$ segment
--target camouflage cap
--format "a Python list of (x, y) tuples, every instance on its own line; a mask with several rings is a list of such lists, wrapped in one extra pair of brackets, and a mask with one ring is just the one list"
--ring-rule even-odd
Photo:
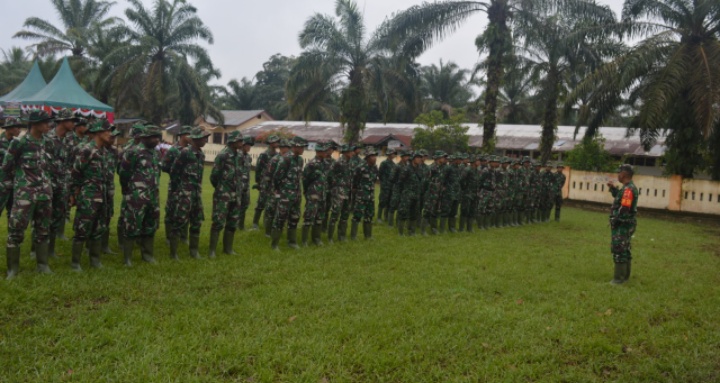
[(320, 142), (316, 142), (315, 145), (315, 152), (322, 152), (328, 150), (328, 144), (326, 143)]
[(372, 146), (368, 146), (367, 148), (366, 146), (364, 153), (364, 157), (377, 156), (378, 154), (377, 150), (373, 147)]
[(288, 139), (282, 138), (281, 140), (280, 138), (279, 145), (281, 147), (290, 147), (291, 145), (290, 141)]
[(491, 162), (498, 162), (499, 164), (500, 160), (499, 157), (495, 155), (490, 155), (488, 161)]
[(458, 159), (458, 155), (456, 154), (447, 154), (446, 157), (447, 157), (449, 161), (453, 161), (457, 159)]
[(408, 150), (398, 150), (398, 153), (401, 157), (410, 156), (412, 155), (412, 152)]
[(501, 163), (505, 164), (509, 164), (513, 161), (508, 157), (503, 157)]
[(101, 119), (96, 121), (91, 124), (88, 130), (88, 133), (97, 133), (105, 131), (109, 131), (112, 130), (112, 126), (107, 119)]
[(340, 152), (343, 153), (349, 152), (354, 150), (352, 145), (341, 145), (340, 148)]
[(152, 137), (161, 136), (162, 134), (161, 130), (158, 126), (152, 125), (147, 125), (142, 128), (142, 130), (138, 136), (138, 137), (143, 138), (148, 138)]
[(6, 129), (18, 127), (23, 127), (26, 125), (24, 121), (18, 118), (13, 117), (9, 117), (7, 118), (6, 118), (2, 127), (2, 129)]
[(527, 156), (523, 156), (521, 162), (524, 163), (532, 163), (532, 160)]
[(364, 145), (360, 143), (353, 145), (353, 150), (363, 149), (364, 147)]
[(65, 108), (60, 110), (57, 114), (55, 118), (55, 122), (72, 121), (77, 121), (78, 117), (69, 109)]
[(424, 156), (429, 156), (429, 154), (425, 149), (421, 149), (417, 152), (419, 152), (421, 156), (426, 157)]
[(433, 156), (434, 159), (438, 159), (443, 157), (447, 157), (448, 156), (445, 152), (441, 150), (436, 150)]
[(137, 137), (142, 131), (144, 127), (144, 124), (136, 124), (132, 126), (130, 130), (130, 136), (133, 137)]
[(308, 145), (308, 141), (303, 138), (299, 136), (294, 136), (291, 141), (291, 145), (294, 147), (304, 147)]
[(192, 134), (193, 128), (192, 126), (185, 125), (180, 128), (178, 133), (177, 135), (179, 136), (188, 135)]
[(562, 162), (558, 162), (556, 165), (556, 168), (564, 168), (564, 164)]
[(227, 137), (226, 144), (231, 144), (242, 140), (242, 136), (240, 132), (241, 131), (233, 131), (229, 133)]
[(269, 136), (266, 139), (266, 143), (268, 144), (272, 144), (276, 143), (280, 141), (280, 137), (274, 134)]
[(254, 138), (250, 136), (243, 136), (242, 141), (243, 139), (243, 145), (246, 145), (255, 146), (255, 138)]
[(206, 138), (210, 136), (210, 133), (203, 130), (202, 128), (198, 127), (193, 127), (190, 134), (189, 133), (189, 138), (194, 139), (202, 139)]
[(81, 117), (77, 119), (75, 123), (75, 127), (82, 126), (87, 126), (88, 124), (88, 120), (84, 118)]
[(617, 173), (625, 172), (631, 175), (631, 176), (634, 175), (634, 169), (632, 165), (628, 164), (623, 164), (619, 166), (618, 169)]
[(122, 135), (122, 131), (119, 129), (113, 129), (111, 135), (113, 137), (117, 137)]
[(394, 155), (398, 153), (397, 152), (396, 149), (387, 149), (386, 152), (386, 156)]
[(418, 150), (420, 151), (415, 151), (413, 154), (413, 159), (417, 157), (424, 157), (425, 155), (424, 153), (423, 155), (423, 150)]
[(34, 110), (32, 111), (31, 111), (27, 119), (26, 120), (28, 124), (31, 124), (44, 122), (53, 120), (53, 119), (46, 111), (42, 110)]

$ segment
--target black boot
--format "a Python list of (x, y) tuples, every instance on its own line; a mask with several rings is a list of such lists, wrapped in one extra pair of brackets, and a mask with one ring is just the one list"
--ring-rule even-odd
[(350, 239), (354, 241), (355, 240), (357, 239), (357, 234), (358, 232), (359, 222), (354, 220), (351, 223), (351, 228)]
[(258, 209), (255, 209), (254, 213), (252, 226), (251, 230), (258, 230), (259, 228), (259, 222), (263, 211)]
[(301, 245), (306, 248), (309, 244), (308, 240), (310, 236), (310, 232), (311, 226), (305, 225), (303, 225), (302, 230), (301, 241)]
[(109, 246), (109, 240), (110, 234), (109, 229), (103, 234), (102, 241), (102, 252), (105, 254), (116, 255), (114, 254), (118, 254), (112, 250)]
[(466, 228), (467, 224), (467, 220), (466, 217), (462, 216), (459, 219), (459, 223), (458, 232), (464, 232)]
[(20, 247), (6, 247), (7, 267), (7, 274), (6, 279), (10, 280), (15, 278), (19, 274), (20, 252)]
[(383, 215), (385, 211), (385, 208), (379, 208), (378, 210), (377, 219), (377, 223), (382, 224), (383, 222)]
[(122, 224), (120, 220), (118, 220), (117, 229), (116, 228), (118, 244), (120, 251), (123, 251), (124, 247), (124, 243), (125, 239), (124, 234), (124, 229)]
[(238, 222), (238, 226), (237, 230), (242, 231), (244, 231), (245, 227), (246, 211), (242, 211), (240, 214), (239, 220)]
[(92, 268), (99, 269), (103, 267), (101, 263), (100, 258), (102, 250), (102, 239), (89, 240), (87, 245), (88, 245), (90, 256), (90, 264)]
[(148, 263), (155, 264), (156, 262), (154, 258), (154, 236), (144, 236), (146, 237), (141, 237), (140, 241), (141, 247), (141, 253), (143, 261)]
[(387, 214), (388, 214), (386, 221), (387, 221), (389, 227), (393, 227), (396, 222), (395, 217), (395, 210), (393, 209), (389, 209)]
[(473, 233), (474, 231), (474, 219), (471, 217), (466, 217), (465, 219), (466, 227), (466, 231), (469, 233)]
[(288, 247), (292, 248), (293, 249), (299, 249), (300, 247), (298, 246), (297, 239), (297, 229), (295, 228), (288, 228), (287, 231)]
[(625, 264), (627, 265), (626, 267), (624, 279), (625, 281), (629, 280), (631, 272), (631, 261), (629, 261)]
[(180, 241), (178, 237), (171, 235), (168, 240), (169, 241), (170, 257), (170, 258), (174, 260), (178, 260), (179, 259), (177, 253)]
[(333, 243), (333, 239), (335, 228), (335, 223), (333, 222), (329, 222), (327, 228), (327, 235), (328, 241), (329, 243)]
[(561, 208), (557, 207), (556, 206), (555, 213), (555, 221), (558, 222), (560, 221), (561, 212)]
[(189, 253), (191, 258), (198, 259), (199, 257), (199, 242), (200, 238), (199, 234), (190, 234), (189, 241)]
[(431, 218), (427, 218), (429, 223), (429, 231), (431, 235), (437, 235), (438, 233), (438, 219), (435, 217), (429, 217)]
[(438, 231), (440, 234), (444, 234), (447, 224), (447, 218), (445, 217), (441, 217), (438, 229)]
[(368, 222), (363, 222), (363, 231), (364, 237), (367, 241), (368, 240), (372, 239), (372, 223)]
[(233, 248), (235, 231), (234, 230), (230, 230), (226, 228), (223, 235), (223, 253), (229, 255), (237, 255)]
[(456, 218), (454, 217), (449, 217), (448, 220), (448, 229), (450, 233), (457, 233), (456, 226)]
[(423, 217), (424, 218), (421, 218), (419, 223), (420, 225), (419, 230), (420, 228), (420, 234), (423, 236), (428, 236), (427, 231), (426, 231), (429, 226), (429, 223), (427, 218)]
[(404, 231), (406, 220), (398, 220), (397, 223), (398, 234), (401, 236), (403, 236), (405, 235)]
[(322, 241), (321, 236), (322, 230), (321, 225), (317, 224), (312, 226), (312, 232), (311, 234), (313, 243), (317, 246), (322, 246), (324, 245)]
[(54, 233), (50, 231), (50, 235), (48, 237), (48, 257), (51, 259), (56, 259), (58, 258), (55, 252), (56, 237)]
[(211, 230), (210, 236), (209, 249), (208, 258), (215, 258), (216, 256), (217, 246), (219, 241), (220, 233), (219, 231), (215, 231)]
[(43, 274), (53, 274), (48, 264), (48, 241), (44, 241), (36, 244), (36, 250), (37, 272)]
[(614, 276), (613, 281), (612, 279), (611, 284), (622, 284), (626, 281), (625, 277), (627, 273), (627, 263), (615, 263)]
[(63, 220), (59, 228), (54, 234), (56, 238), (62, 240), (62, 241), (66, 241), (69, 239), (65, 236), (64, 232), (65, 233), (66, 222), (67, 221)]
[(271, 249), (278, 251), (279, 251), (279, 247), (278, 247), (282, 231), (279, 229), (275, 229), (273, 228), (271, 232)]
[(338, 235), (338, 241), (340, 242), (344, 242), (346, 241), (347, 231), (347, 221), (343, 221), (339, 222), (337, 230), (338, 230), (337, 237)]
[(132, 254), (134, 249), (135, 239), (125, 237), (123, 242), (123, 246), (124, 264), (127, 268), (132, 266)]
[(408, 236), (415, 236), (415, 231), (417, 223), (417, 221), (415, 220), (409, 220), (408, 223)]
[(267, 212), (265, 212), (264, 224), (265, 232), (265, 236), (269, 238), (271, 238), (272, 234), (272, 220)]
[(73, 241), (72, 247), (71, 262), (71, 269), (78, 271), (82, 271), (81, 264), (81, 257), (83, 252), (84, 246), (84, 241)]

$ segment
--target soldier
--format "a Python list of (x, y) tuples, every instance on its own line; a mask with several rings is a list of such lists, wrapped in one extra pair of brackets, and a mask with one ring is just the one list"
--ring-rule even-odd
[(427, 187), (424, 198), (423, 217), (429, 224), (431, 234), (444, 233), (444, 229), (443, 224), (446, 223), (446, 218), (441, 218), (440, 226), (438, 229), (438, 217), (441, 217), (442, 211), (442, 199), (447, 186), (445, 182), (446, 168), (448, 167), (446, 163), (448, 156), (444, 151), (439, 150), (434, 153), (434, 162), (429, 167), (429, 171), (427, 175)]
[(564, 174), (564, 166), (562, 163), (558, 163), (556, 167), (555, 180), (555, 197), (554, 195), (555, 201), (554, 200), (555, 208), (555, 221), (560, 222), (561, 210), (563, 203), (563, 189), (566, 182), (566, 177)]
[(20, 246), (23, 242), (26, 228), (32, 221), (35, 234), (37, 271), (41, 273), (52, 273), (48, 265), (48, 237), (52, 212), (52, 188), (45, 151), (47, 144), (44, 136), (50, 129), (49, 123), (52, 119), (48, 113), (40, 110), (31, 111), (28, 120), (29, 133), (11, 142), (3, 160), (0, 184), (5, 185), (13, 184), (13, 204), (9, 220), (8, 229), (7, 250), (8, 280), (13, 278), (19, 273)]
[(351, 209), (351, 193), (353, 170), (351, 161), (355, 154), (354, 148), (349, 145), (343, 145), (340, 150), (342, 157), (332, 165), (328, 177), (330, 190), (333, 200), (331, 209), (332, 213), (328, 225), (328, 241), (332, 241), (336, 225), (337, 223), (337, 239), (342, 242), (346, 240), (347, 222)]
[(105, 254), (117, 254), (109, 246), (110, 224), (114, 215), (115, 185), (115, 173), (119, 163), (119, 153), (115, 146), (116, 138), (123, 133), (113, 125), (111, 125), (111, 145), (107, 148), (110, 167), (106, 170), (108, 171), (106, 180), (108, 197), (107, 198), (108, 202), (106, 205), (107, 210), (106, 219), (106, 225), (107, 229), (103, 235), (102, 242), (102, 252)]
[(469, 233), (473, 232), (473, 221), (476, 217), (477, 199), (477, 193), (480, 175), (478, 168), (481, 162), (479, 156), (472, 155), (468, 157), (469, 165), (464, 167), (461, 172), (459, 182), (459, 191), (461, 204), (460, 209), (461, 212), (459, 230), (461, 232), (465, 230)]
[[(2, 126), (3, 132), (0, 136), (0, 165), (13, 139), (19, 136), (20, 130), (25, 125), (19, 118), (8, 117)], [(3, 210), (7, 210), (8, 225), (12, 206), (13, 188), (13, 181), (11, 177), (4, 177), (0, 175), (5, 181), (0, 186), (0, 216)]]
[(154, 236), (157, 229), (160, 216), (159, 203), (159, 189), (160, 169), (158, 153), (155, 149), (160, 140), (161, 132), (159, 127), (152, 125), (148, 125), (143, 127), (138, 137), (139, 144), (132, 146), (124, 154), (119, 166), (120, 183), (123, 189), (122, 193), (126, 202), (126, 208), (123, 212), (124, 233), (125, 237), (123, 252), (125, 265), (129, 267), (132, 266), (132, 253), (135, 242), (139, 241), (143, 260), (149, 263), (156, 263), (153, 256), (154, 250)]
[[(127, 153), (129, 153), (129, 149), (136, 145), (140, 145), (140, 140), (139, 136), (144, 129), (144, 124), (140, 123), (133, 125), (130, 131), (130, 138), (123, 147), (123, 151), (118, 160), (116, 170), (119, 174), (120, 168), (120, 164)], [(124, 213), (127, 208), (127, 202), (124, 197), (121, 202), (121, 211), (117, 221), (117, 226), (116, 230), (118, 238), (118, 246), (122, 249), (124, 249), (125, 236), (124, 232), (125, 228), (124, 217), (128, 214)], [(122, 190), (126, 190), (126, 186), (121, 184)], [(124, 180), (120, 179), (120, 183)]]
[(540, 206), (542, 195), (542, 174), (540, 173), (541, 165), (539, 162), (534, 162), (531, 167), (530, 186), (531, 193), (530, 193), (532, 204), (532, 210), (530, 215), (532, 223), (536, 223), (540, 222), (540, 212), (541, 206)]
[(429, 223), (424, 218), (422, 212), (425, 205), (425, 197), (429, 186), (428, 181), (430, 167), (426, 164), (430, 156), (426, 150), (422, 149), (418, 152), (424, 157), (419, 166), (420, 171), (421, 183), (419, 199), (417, 206), (417, 210), (412, 213), (413, 217), (419, 222), (420, 230), (422, 235), (426, 235), (426, 229)]
[(258, 190), (258, 198), (253, 219), (252, 231), (259, 229), (259, 222), (268, 199), (268, 195), (267, 191), (263, 190), (263, 186), (269, 184), (269, 180), (264, 180), (263, 176), (270, 161), (276, 154), (280, 139), (277, 135), (271, 135), (265, 140), (268, 147), (265, 151), (258, 156), (255, 169), (255, 184), (253, 188)]
[(280, 150), (270, 161), (264, 171), (267, 174), (262, 177), (269, 183), (263, 187), (263, 191), (268, 195), (266, 204), (265, 205), (265, 236), (271, 239), (272, 227), (272, 223), (275, 218), (275, 208), (277, 204), (273, 190), (272, 176), (275, 169), (282, 158), (290, 149), (290, 140), (284, 139), (280, 139), (280, 143), (278, 147)]
[(353, 219), (351, 229), (351, 239), (354, 240), (357, 238), (358, 227), (361, 220), (363, 223), (363, 233), (366, 240), (372, 238), (372, 220), (374, 216), (375, 190), (375, 186), (378, 176), (378, 170), (376, 165), (377, 155), (377, 151), (371, 147), (365, 148), (364, 160), (360, 165), (355, 168), (353, 175), (353, 183), (356, 195), (353, 206)]
[(189, 135), (190, 144), (182, 148), (170, 168), (170, 177), (178, 180), (176, 192), (176, 205), (171, 207), (171, 212), (173, 219), (171, 223), (170, 252), (171, 259), (178, 260), (177, 251), (180, 239), (185, 237), (189, 227), (190, 238), (189, 243), (189, 253), (192, 258), (199, 258), (198, 248), (201, 226), (204, 219), (204, 212), (202, 204), (202, 187), (205, 156), (202, 149), (207, 143), (210, 133), (204, 131), (199, 127), (194, 127)]
[(107, 204), (113, 203), (109, 198), (107, 187), (107, 176), (113, 166), (112, 159), (106, 150), (112, 145), (111, 126), (107, 120), (101, 120), (93, 123), (89, 131), (95, 134), (93, 144), (83, 145), (79, 150), (71, 171), (71, 185), (69, 201), (71, 206), (77, 206), (73, 228), (75, 233), (72, 248), (71, 269), (78, 271), (82, 271), (80, 261), (86, 241), (89, 252), (91, 268), (101, 268), (100, 256), (102, 249), (102, 238), (107, 229)]
[(215, 189), (213, 195), (212, 225), (210, 239), (209, 258), (215, 258), (216, 250), (221, 230), (225, 229), (223, 248), (225, 254), (231, 254), (233, 250), (234, 233), (240, 220), (240, 207), (243, 190), (241, 171), (241, 152), (243, 144), (242, 136), (239, 131), (234, 131), (229, 134), (225, 148), (216, 156), (214, 165), (210, 177), (210, 181)]
[(499, 227), (500, 201), (502, 176), (500, 166), (501, 161), (498, 156), (491, 156), (489, 160), (489, 167), (486, 178), (483, 181), (483, 188), (487, 193), (486, 210), (485, 214), (488, 218), (487, 228), (495, 227)]
[(389, 183), (391, 184), (392, 190), (388, 208), (389, 210), (387, 222), (388, 222), (388, 226), (392, 227), (395, 221), (395, 214), (398, 209), (401, 197), (403, 186), (399, 181), (399, 176), (402, 170), (401, 168), (405, 166), (409, 166), (409, 160), (412, 153), (408, 151), (401, 150), (399, 152), (400, 160), (393, 170), (390, 177)]
[(392, 188), (391, 177), (394, 170), (397, 166), (394, 161), (397, 152), (393, 149), (388, 149), (386, 153), (387, 157), (380, 165), (378, 173), (380, 184), (380, 192), (378, 206), (378, 222), (381, 223), (383, 218), (388, 222), (389, 211), (389, 207), (392, 196)]
[(302, 241), (303, 246), (307, 246), (310, 233), (312, 229), (312, 240), (315, 245), (322, 246), (321, 235), (321, 230), (322, 222), (326, 214), (326, 194), (328, 194), (328, 185), (327, 176), (329, 168), (326, 160), (330, 153), (330, 144), (317, 143), (315, 148), (316, 156), (308, 162), (303, 171), (302, 182), (306, 205), (303, 218)]
[(444, 188), (441, 198), (440, 217), (441, 217), (440, 228), (440, 233), (444, 232), (446, 224), (449, 231), (453, 233), (457, 232), (456, 227), (456, 218), (459, 205), (459, 189), (460, 165), (463, 161), (462, 156), (458, 154), (449, 157), (450, 164), (443, 167), (442, 180)]
[(545, 170), (541, 174), (541, 198), (540, 202), (541, 210), (540, 222), (549, 222), (550, 216), (552, 209), (552, 204), (554, 203), (555, 183), (555, 177), (552, 172), (552, 165), (548, 163), (545, 167)]
[(514, 160), (511, 165), (512, 173), (512, 183), (511, 187), (513, 191), (513, 197), (510, 202), (511, 210), (510, 221), (512, 226), (521, 226), (520, 213), (523, 209), (524, 197), (524, 187), (523, 183), (525, 178), (524, 172), (522, 170), (521, 165), (519, 160)]
[(401, 170), (398, 181), (403, 185), (398, 212), (398, 219), (397, 226), (399, 235), (403, 237), (406, 224), (409, 236), (414, 236), (418, 217), (418, 212), (422, 211), (420, 205), (420, 197), (424, 178), (423, 171), (420, 164), (424, 161), (424, 153), (420, 151), (416, 151), (413, 155), (412, 162), (410, 165), (399, 168)]
[(618, 174), (618, 181), (622, 184), (619, 188), (612, 180), (607, 183), (610, 192), (614, 199), (611, 209), (610, 219), (611, 235), (611, 249), (615, 266), (614, 277), (611, 283), (616, 284), (620, 284), (624, 283), (629, 279), (631, 272), (631, 240), (636, 229), (637, 204), (639, 195), (638, 190), (634, 184), (632, 179), (634, 174), (634, 170), (631, 165), (624, 164), (619, 167)]
[[(178, 141), (167, 150), (161, 160), (160, 166), (162, 171), (169, 174), (170, 177), (165, 208), (164, 222), (165, 226), (166, 243), (170, 246), (170, 241), (174, 219), (172, 213), (175, 209), (177, 205), (178, 186), (181, 181), (178, 175), (170, 174), (172, 166), (183, 148), (187, 147), (190, 143), (189, 135), (191, 134), (193, 127), (189, 126), (182, 126), (178, 133)], [(180, 240), (187, 241), (187, 232), (180, 236)]]
[(301, 187), (303, 164), (302, 154), (307, 143), (305, 139), (296, 136), (292, 139), (291, 146), (291, 150), (284, 154), (273, 172), (273, 190), (277, 204), (275, 210), (275, 217), (273, 221), (273, 226), (271, 248), (277, 251), (281, 234), (286, 222), (288, 227), (287, 232), (288, 246), (294, 249), (298, 249), (297, 238), (297, 225), (300, 218), (301, 200), (302, 196), (301, 191)]
[(243, 190), (241, 201), (239, 222), (238, 223), (238, 230), (244, 230), (244, 228), (246, 213), (250, 205), (250, 175), (252, 168), (252, 158), (249, 153), (254, 144), (254, 138), (249, 136), (243, 136), (243, 144), (241, 154), (241, 170)]
[[(332, 195), (330, 192), (330, 181), (328, 178), (328, 183), (326, 195), (325, 200), (325, 212), (322, 223), (321, 228), (321, 232), (327, 232), (328, 228), (328, 223), (331, 210), (332, 206)], [(329, 173), (336, 161), (333, 156), (335, 151), (338, 149), (337, 143), (331, 140), (328, 142), (327, 158), (325, 158), (327, 173), (329, 178)]]
[(480, 158), (480, 166), (478, 170), (477, 205), (476, 211), (477, 223), (479, 229), (483, 230), (487, 230), (489, 226), (488, 206), (491, 195), (491, 191), (485, 189), (485, 185), (487, 184), (490, 170), (488, 159), (488, 156), (482, 155)]

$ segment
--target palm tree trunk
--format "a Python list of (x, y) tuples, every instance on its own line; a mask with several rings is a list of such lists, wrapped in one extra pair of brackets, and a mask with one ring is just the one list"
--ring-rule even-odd
[(488, 10), (488, 15), (489, 23), (487, 31), (492, 37), (491, 42), (488, 47), (487, 70), (487, 83), (486, 88), (483, 121), (483, 145), (482, 150), (486, 153), (492, 153), (495, 149), (495, 135), (497, 120), (496, 114), (497, 110), (497, 101), (499, 90), (504, 74), (504, 68), (503, 61), (511, 42), (510, 32), (507, 23), (510, 11), (509, 9), (508, 0), (493, 0)]
[(341, 104), (342, 120), (347, 126), (345, 137), (346, 141), (350, 144), (354, 144), (358, 142), (360, 138), (362, 130), (364, 129), (367, 117), (368, 109), (362, 74), (361, 70), (352, 70), (349, 75), (350, 79), (350, 83), (343, 93)]
[(546, 83), (547, 91), (543, 93), (547, 96), (545, 107), (542, 126), (542, 133), (540, 145), (541, 162), (544, 166), (551, 158), (553, 145), (555, 141), (555, 137), (557, 128), (558, 118), (559, 80), (559, 74), (556, 66), (551, 66), (545, 79)]

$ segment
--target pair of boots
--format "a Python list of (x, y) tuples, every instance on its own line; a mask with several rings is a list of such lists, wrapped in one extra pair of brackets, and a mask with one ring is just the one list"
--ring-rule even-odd
[[(340, 243), (346, 241), (347, 229), (347, 221), (340, 221), (337, 225), (337, 239)], [(333, 236), (335, 229), (335, 223), (331, 221), (328, 225), (328, 241), (331, 242), (333, 241)]]
[[(199, 234), (190, 234), (189, 243), (188, 242), (190, 258), (199, 259)], [(174, 260), (179, 260), (177, 253), (180, 241), (181, 242), (180, 238), (175, 235), (171, 235), (170, 240), (170, 258)]]
[(309, 225), (304, 225), (302, 231), (302, 245), (306, 247), (308, 246), (308, 237), (311, 237), (312, 242), (317, 246), (323, 246), (323, 243), (321, 239), (321, 232), (322, 232), (320, 224), (316, 224), (311, 226)]
[(383, 222), (383, 218), (384, 216), (385, 218), (387, 209), (385, 208), (379, 208), (378, 211), (377, 219), (377, 223), (382, 224)]
[(414, 236), (415, 234), (415, 229), (417, 222), (418, 221), (412, 220), (398, 220), (397, 223), (398, 232), (400, 236), (404, 236), (406, 234), (405, 229), (407, 226), (407, 235), (410, 236)]
[[(371, 239), (372, 237), (372, 223), (370, 222), (363, 222), (363, 234), (365, 239)], [(351, 233), (350, 237), (352, 241), (357, 239), (358, 230), (360, 222), (356, 221), (352, 221), (351, 228)]]
[[(93, 240), (87, 241), (87, 246), (90, 258), (90, 264), (92, 268), (103, 268), (100, 259), (100, 255), (102, 251), (102, 239)], [(83, 271), (80, 264), (84, 248), (86, 242), (81, 240), (74, 240), (72, 245), (71, 268), (76, 271)]]
[[(20, 247), (10, 247), (6, 247), (7, 269), (7, 279), (13, 279), (19, 274), (20, 254)], [(43, 274), (53, 274), (48, 264), (48, 242), (42, 242), (35, 245), (36, 251), (37, 272)]]
[[(225, 228), (223, 235), (223, 253), (227, 255), (237, 255), (233, 248), (234, 240), (235, 230)], [(220, 232), (218, 231), (211, 230), (208, 258), (215, 258), (218, 242), (219, 242)], [(191, 251), (191, 255), (194, 258), (199, 258), (199, 255), (194, 257)]]
[(622, 284), (628, 281), (631, 273), (631, 261), (623, 263), (615, 263), (614, 276), (613, 281), (612, 279), (611, 284)]
[(555, 221), (558, 222), (560, 221), (561, 212), (561, 208), (557, 207), (555, 209)]
[(466, 231), (469, 233), (473, 233), (473, 219), (468, 217), (462, 216), (461, 216), (459, 220), (459, 227), (458, 231), (461, 232)]
[[(287, 234), (288, 246), (293, 249), (299, 249), (299, 246), (297, 242), (297, 228), (287, 228)], [(278, 251), (279, 249), (279, 243), (282, 233), (282, 229), (274, 228), (273, 227), (271, 235), (271, 249)]]
[(385, 208), (385, 213), (384, 217), (385, 221), (389, 227), (393, 227), (394, 223), (395, 212), (391, 208), (387, 208), (386, 210)]
[(132, 266), (132, 258), (135, 242), (137, 241), (140, 247), (143, 261), (154, 264), (156, 262), (154, 258), (154, 236), (144, 236), (146, 237), (130, 238), (128, 237), (124, 239), (123, 248), (124, 262), (125, 266), (130, 267)]

